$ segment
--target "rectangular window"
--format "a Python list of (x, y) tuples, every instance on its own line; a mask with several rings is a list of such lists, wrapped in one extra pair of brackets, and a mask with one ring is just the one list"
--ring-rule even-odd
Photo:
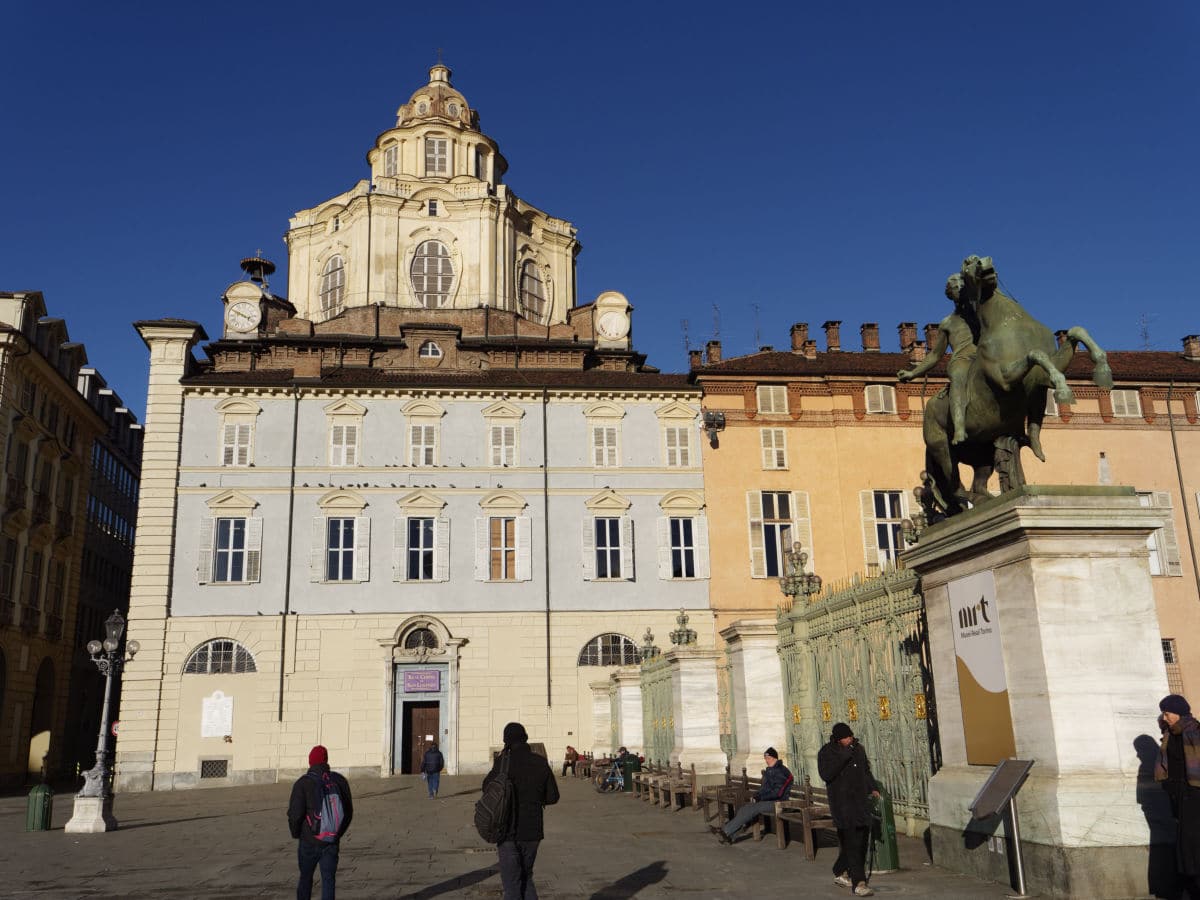
[(489, 579), (493, 581), (511, 581), (517, 579), (516, 566), (516, 519), (511, 517), (492, 517), (488, 519), (489, 537)]
[(487, 180), (486, 161), (486, 156), (484, 152), (477, 148), (475, 152), (475, 177), (481, 180)]
[(696, 553), (693, 529), (693, 519), (689, 517), (671, 517), (669, 525), (670, 531), (672, 578), (696, 578)]
[(516, 426), (512, 425), (491, 425), (489, 431), (490, 455), (491, 465), (495, 467), (515, 465)]
[(620, 519), (615, 517), (598, 517), (594, 519), (595, 535), (595, 579), (621, 579), (621, 535)]
[(790, 492), (771, 492), (765, 491), (761, 493), (762, 537), (765, 562), (765, 573), (767, 577), (778, 577), (784, 573), (784, 554), (791, 549), (792, 539), (792, 526)]
[(425, 147), (426, 175), (445, 175), (448, 170), (448, 140), (440, 138), (425, 138)]
[(397, 171), (398, 147), (392, 146), (384, 150), (384, 176), (395, 176)]
[(763, 469), (787, 469), (785, 430), (780, 428), (767, 428), (760, 430), (761, 440), (762, 464)]
[(691, 429), (686, 426), (669, 426), (665, 428), (666, 461), (667, 467), (686, 467), (690, 465), (690, 439)]
[(10, 537), (5, 537), (0, 540), (0, 624), (14, 625), (15, 619), (14, 581), (16, 571), (17, 549), (17, 541)]
[(334, 466), (353, 466), (358, 464), (358, 449), (359, 425), (331, 425), (331, 441), (330, 464)]
[(1164, 518), (1164, 525), (1154, 530), (1147, 536), (1146, 543), (1149, 554), (1149, 567), (1151, 576), (1182, 576), (1182, 562), (1175, 528), (1170, 491), (1138, 493), (1141, 506), (1160, 509)]
[(903, 511), (900, 491), (873, 491), (875, 530), (875, 542), (878, 553), (878, 564), (881, 568), (896, 561), (899, 552), (903, 550), (902, 527)]
[(325, 581), (355, 581), (355, 518), (334, 518), (327, 518), (326, 562)]
[(1168, 688), (1171, 693), (1183, 694), (1183, 681), (1178, 659), (1175, 640), (1171, 638), (1162, 638), (1161, 644), (1168, 682)]
[(246, 518), (221, 518), (216, 520), (216, 537), (214, 559), (213, 582), (246, 582)]
[(598, 467), (614, 467), (618, 465), (617, 429), (616, 425), (599, 425), (592, 428), (593, 439), (593, 451), (594, 465)]
[(22, 602), (23, 609), (21, 620), (22, 627), (28, 630), (36, 630), (40, 622), (41, 616), (41, 603), (42, 571), (44, 560), (43, 552), (38, 551), (28, 554), (27, 568), (25, 572), (25, 581)]
[(435, 546), (434, 542), (435, 524), (434, 518), (416, 517), (408, 517), (407, 555), (406, 578), (412, 581), (435, 580)]
[(1110, 394), (1114, 417), (1138, 417), (1142, 416), (1139, 393), (1136, 389), (1113, 389)]
[(224, 424), (223, 441), (222, 464), (226, 466), (247, 466), (250, 460), (251, 424), (247, 423), (235, 424)]
[(436, 425), (411, 425), (410, 430), (410, 465), (421, 467), (435, 465), (436, 457)]
[(887, 385), (868, 385), (865, 390), (866, 404), (866, 412), (870, 414), (894, 414), (896, 410), (896, 400), (894, 387)]
[(429, 217), (437, 217), (439, 214), (439, 205), (437, 199), (429, 199), (427, 205), (427, 209)]
[(786, 387), (782, 385), (764, 385), (757, 388), (757, 396), (758, 412), (772, 414), (784, 414), (788, 412), (788, 407)]

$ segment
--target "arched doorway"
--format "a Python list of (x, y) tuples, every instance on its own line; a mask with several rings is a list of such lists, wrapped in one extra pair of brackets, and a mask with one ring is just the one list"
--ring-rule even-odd
[(30, 776), (41, 777), (50, 750), (54, 713), (55, 676), (53, 664), (49, 658), (45, 658), (38, 669), (32, 710), (27, 772)]

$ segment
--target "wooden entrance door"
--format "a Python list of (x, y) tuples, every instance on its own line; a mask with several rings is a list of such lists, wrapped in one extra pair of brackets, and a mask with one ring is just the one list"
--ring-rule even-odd
[(404, 757), (400, 771), (405, 774), (414, 774), (419, 771), (422, 758), (430, 741), (440, 742), (440, 703), (436, 701), (425, 701), (421, 702), (405, 702), (404, 707), (405, 712), (404, 731)]

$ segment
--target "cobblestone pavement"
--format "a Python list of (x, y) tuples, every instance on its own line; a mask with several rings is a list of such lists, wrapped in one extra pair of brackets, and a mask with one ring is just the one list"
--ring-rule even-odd
[[(238, 898), (295, 896), (296, 842), (288, 836), (285, 814), (290, 784), (122, 795), (116, 799), (117, 831), (98, 835), (69, 835), (62, 830), (72, 811), (72, 794), (56, 795), (51, 832), (24, 833), (25, 796), (0, 797), (0, 821), (5, 861), (0, 896), (15, 898)], [(598, 795), (585, 780), (561, 779), (562, 801), (546, 812), (547, 832), (536, 865), (536, 883), (542, 900), (648, 900), (679, 895), (701, 898), (848, 898), (850, 892), (833, 884), (829, 869), (837, 850), (827, 843), (809, 863), (799, 842), (779, 851), (773, 835), (758, 843), (747, 837), (732, 847), (718, 844), (695, 810), (663, 811), (626, 795)], [(338, 897), (425, 900), (442, 897), (498, 898), (501, 893), (494, 848), (481, 843), (470, 822), (481, 779), (473, 776), (442, 777), (440, 798), (428, 801), (422, 781), (411, 776), (354, 781), (355, 820), (341, 847)], [(872, 879), (879, 897), (988, 899), (1008, 895), (1007, 888), (930, 867), (921, 842), (901, 837), (901, 871)]]

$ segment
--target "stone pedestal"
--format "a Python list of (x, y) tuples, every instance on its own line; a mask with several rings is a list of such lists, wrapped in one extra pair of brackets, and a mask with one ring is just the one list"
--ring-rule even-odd
[[(1157, 701), (1168, 692), (1148, 563), (1147, 535), (1162, 523), (1159, 510), (1141, 507), (1132, 488), (1028, 486), (926, 530), (903, 561), (920, 574), (928, 619), (943, 767), (931, 780), (929, 793), (933, 856), (938, 865), (1007, 883), (1012, 850), (998, 821), (973, 822), (967, 807), (993, 768), (985, 763), (1008, 738), (1017, 758), (1036, 760), (1030, 777), (1017, 796), (1028, 891), (1054, 897), (1118, 898), (1147, 895), (1148, 814), (1138, 802), (1139, 749), (1156, 742)], [(995, 670), (976, 678), (962, 656), (971, 641), (995, 641)], [(977, 715), (977, 702), (992, 704), (988, 718)]]
[(787, 753), (782, 679), (778, 648), (779, 634), (774, 620), (740, 620), (719, 632), (727, 645), (727, 654), (730, 664), (730, 691), (736, 741), (736, 752), (730, 761), (731, 771), (739, 773), (744, 766), (750, 773), (761, 770), (763, 750), (773, 745), (782, 753)]
[(612, 682), (615, 699), (613, 710), (616, 725), (614, 751), (620, 746), (624, 746), (632, 753), (644, 748), (644, 731), (643, 708), (640, 670), (635, 667), (626, 667), (615, 670), (610, 677)]
[(112, 812), (113, 797), (87, 797), (76, 795), (74, 799), (74, 809), (72, 818), (64, 826), (65, 833), (99, 833), (116, 830), (119, 825)]
[(724, 772), (728, 760), (720, 746), (717, 666), (721, 654), (715, 650), (681, 648), (667, 652), (663, 657), (669, 663), (674, 715), (674, 746), (670, 760), (672, 764), (679, 762), (685, 769), (695, 763), (697, 776)]

